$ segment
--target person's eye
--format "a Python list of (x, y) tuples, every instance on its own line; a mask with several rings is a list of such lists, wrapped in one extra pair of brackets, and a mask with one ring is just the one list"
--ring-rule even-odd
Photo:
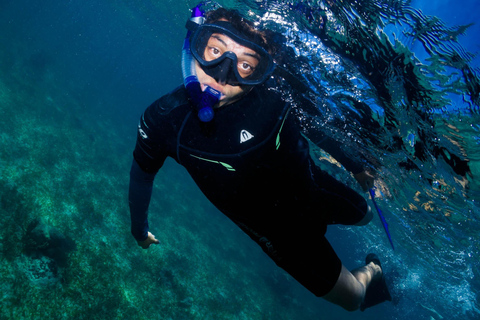
[(204, 57), (203, 58), (207, 61), (211, 61), (216, 59), (220, 57), (222, 54), (221, 50), (219, 48), (212, 46), (207, 46), (205, 49)]
[(215, 47), (210, 47), (209, 49), (210, 53), (214, 56), (219, 56), (221, 53), (219, 49)]
[(246, 62), (244, 62), (239, 64), (239, 70), (242, 75), (247, 76), (253, 73), (254, 71), (254, 67), (248, 63)]

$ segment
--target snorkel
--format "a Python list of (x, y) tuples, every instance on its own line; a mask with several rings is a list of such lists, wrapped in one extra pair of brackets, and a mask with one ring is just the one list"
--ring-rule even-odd
[(374, 188), (370, 188), (369, 191), (371, 198), (372, 201), (375, 207), (382, 224), (387, 236), (393, 250), (395, 249), (394, 246), (388, 227), (388, 225), (384, 216), (375, 199), (375, 186)]
[(219, 101), (221, 94), (220, 92), (208, 86), (206, 88), (202, 93), (201, 87), (196, 74), (195, 63), (195, 59), (191, 53), (190, 44), (190, 37), (192, 32), (188, 26), (188, 24), (202, 25), (205, 19), (203, 16), (204, 12), (199, 8), (204, 4), (200, 3), (196, 7), (192, 9), (192, 15), (190, 19), (187, 23), (187, 35), (184, 41), (182, 52), (182, 70), (184, 81), (184, 85), (190, 98), (196, 109), (200, 121), (205, 122), (210, 122), (214, 116), (213, 106)]

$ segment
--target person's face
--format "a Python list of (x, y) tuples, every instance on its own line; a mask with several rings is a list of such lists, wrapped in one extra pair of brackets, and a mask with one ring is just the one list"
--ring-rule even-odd
[[(259, 62), (258, 54), (253, 50), (239, 44), (224, 34), (220, 34), (214, 33), (209, 39), (204, 52), (204, 59), (207, 61), (211, 61), (220, 57), (226, 52), (230, 51), (236, 54), (237, 58), (237, 65), (232, 67), (237, 67), (239, 75), (243, 78), (247, 77), (253, 73)], [(203, 91), (209, 86), (217, 91), (221, 92), (219, 107), (233, 102), (241, 98), (243, 94), (252, 88), (248, 86), (234, 86), (219, 82), (205, 73), (196, 61), (196, 68), (197, 76)]]

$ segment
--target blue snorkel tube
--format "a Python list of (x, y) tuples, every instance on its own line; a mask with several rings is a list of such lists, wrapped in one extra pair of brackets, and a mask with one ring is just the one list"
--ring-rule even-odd
[[(208, 86), (202, 93), (201, 87), (196, 74), (195, 63), (195, 59), (192, 54), (190, 48), (190, 38), (192, 31), (189, 30), (185, 39), (182, 51), (182, 70), (184, 81), (184, 85), (191, 100), (196, 108), (200, 121), (205, 122), (210, 122), (214, 116), (213, 106), (219, 101), (221, 94), (220, 92)], [(200, 8), (204, 3), (200, 3), (196, 7), (192, 9), (192, 15), (188, 23), (200, 25), (205, 21), (204, 13)]]

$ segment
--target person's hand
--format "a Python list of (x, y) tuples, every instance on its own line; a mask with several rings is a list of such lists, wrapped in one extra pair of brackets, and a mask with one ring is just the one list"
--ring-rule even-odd
[(159, 240), (157, 240), (153, 234), (149, 232), (148, 231), (148, 235), (146, 239), (142, 241), (137, 241), (138, 245), (142, 247), (143, 249), (147, 249), (149, 248), (151, 244), (159, 244)]
[(374, 176), (369, 173), (365, 171), (363, 171), (361, 172), (353, 175), (362, 188), (363, 192), (364, 190), (365, 192), (374, 187), (374, 180), (375, 180)]

